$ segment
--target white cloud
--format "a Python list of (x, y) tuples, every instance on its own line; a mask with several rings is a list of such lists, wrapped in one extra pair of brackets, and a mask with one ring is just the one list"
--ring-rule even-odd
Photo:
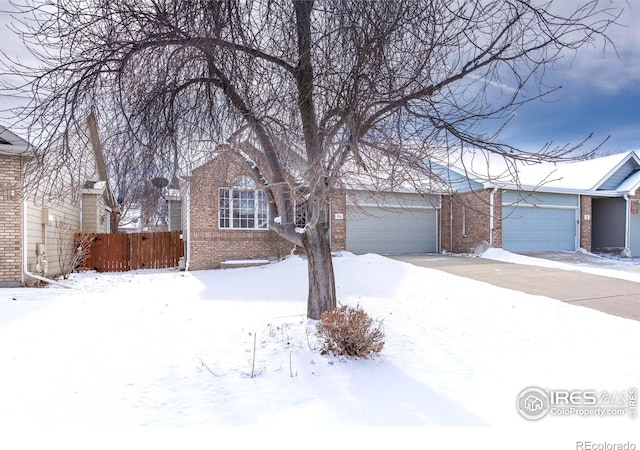
[(611, 7), (622, 9), (621, 15), (615, 24), (610, 26), (606, 33), (611, 42), (596, 41), (590, 46), (581, 48), (575, 55), (568, 53), (560, 64), (569, 82), (576, 82), (588, 85), (611, 94), (636, 85), (640, 79), (640, 49), (637, 44), (640, 40), (640, 4), (631, 5), (625, 1), (617, 0), (610, 0)]

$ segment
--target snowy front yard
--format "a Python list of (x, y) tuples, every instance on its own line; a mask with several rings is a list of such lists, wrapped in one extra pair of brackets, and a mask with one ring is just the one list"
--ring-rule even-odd
[(77, 289), (0, 289), (0, 423), (4, 427), (29, 425), (138, 426), (276, 425), (289, 427), (322, 425), (403, 426), (508, 426), (537, 427), (577, 425), (638, 427), (639, 421), (628, 418), (546, 417), (538, 422), (525, 421), (516, 410), (516, 397), (526, 387), (621, 391), (640, 386), (640, 323), (541, 297), (537, 297), (372, 255), (356, 256), (345, 254), (334, 258), (340, 302), (360, 305), (374, 317), (383, 320), (387, 339), (382, 354), (365, 361), (319, 355), (312, 322), (306, 320), (306, 262), (296, 257), (263, 267), (200, 272), (146, 271), (118, 274), (76, 274), (68, 283)]

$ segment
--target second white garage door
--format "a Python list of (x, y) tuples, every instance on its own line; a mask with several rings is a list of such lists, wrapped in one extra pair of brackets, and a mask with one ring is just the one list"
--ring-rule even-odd
[(382, 254), (405, 253), (424, 253), (437, 251), (437, 209), (410, 209), (387, 207), (366, 206), (347, 210), (347, 237), (346, 242), (347, 250), (356, 253), (378, 253)]

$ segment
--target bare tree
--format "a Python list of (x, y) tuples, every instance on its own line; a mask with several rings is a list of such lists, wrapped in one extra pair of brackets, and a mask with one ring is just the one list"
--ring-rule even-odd
[(120, 208), (113, 229), (117, 230), (120, 225), (128, 225), (131, 220), (142, 221), (142, 217), (155, 217), (162, 206), (162, 189), (158, 187), (157, 180), (166, 180), (173, 175), (173, 162), (168, 160), (166, 151), (157, 150), (157, 145), (152, 146), (147, 142), (132, 141), (126, 132), (121, 132), (112, 130), (108, 135), (109, 146), (105, 150), (105, 157), (110, 177)]
[[(129, 142), (212, 142), (225, 151), (239, 154), (267, 193), (271, 229), (289, 241), (304, 248), (308, 256), (308, 316), (315, 319), (337, 305), (329, 238), (328, 204), (331, 193), (348, 180), (358, 180), (373, 189), (409, 183), (420, 191), (428, 191), (437, 175), (429, 161), (446, 160), (448, 151), (470, 146), (522, 160), (564, 159), (574, 157), (574, 147), (545, 147), (534, 153), (525, 153), (499, 140), (500, 128), (517, 108), (554, 90), (544, 84), (544, 74), (556, 59), (587, 44), (608, 42), (604, 33), (617, 14), (593, 0), (561, 15), (553, 4), (514, 0), (319, 1), (225, 0), (34, 0), (22, 8), (16, 28), (45, 69), (13, 65), (10, 71), (24, 75), (26, 89), (35, 95), (34, 103), (24, 112), (34, 124), (32, 141), (44, 146), (47, 137), (76, 123), (91, 107), (99, 111), (104, 121), (122, 124)], [(296, 232), (294, 200), (304, 200), (309, 208), (304, 233)]]
[(84, 264), (87, 255), (89, 254), (94, 237), (94, 234), (78, 233), (74, 226), (63, 218), (56, 218), (53, 233), (53, 237), (55, 241), (57, 258), (59, 266), (63, 279), (68, 279), (70, 274), (75, 270), (79, 270)]

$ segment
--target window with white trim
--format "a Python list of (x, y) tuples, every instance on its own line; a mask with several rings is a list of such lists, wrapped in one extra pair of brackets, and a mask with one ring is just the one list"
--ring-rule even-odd
[(242, 176), (235, 179), (231, 188), (219, 188), (219, 228), (224, 229), (266, 229), (268, 226), (268, 221), (267, 206), (264, 191), (256, 188), (255, 182), (250, 178)]

